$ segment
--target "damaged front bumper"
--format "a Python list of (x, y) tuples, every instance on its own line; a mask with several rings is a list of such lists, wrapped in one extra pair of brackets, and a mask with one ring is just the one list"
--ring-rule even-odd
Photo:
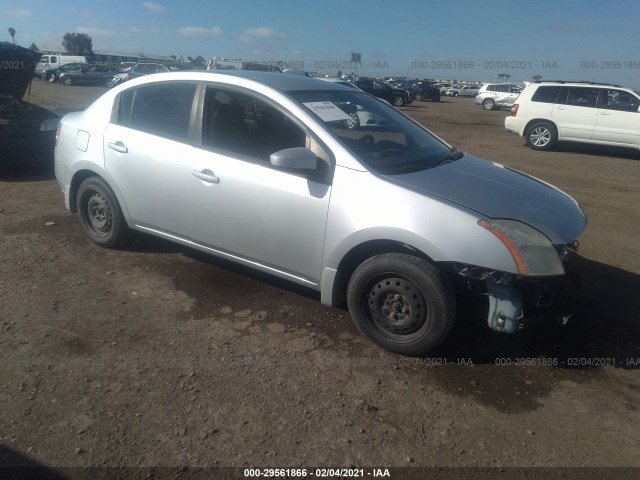
[(559, 297), (569, 297), (578, 285), (577, 276), (570, 263), (569, 252), (577, 250), (577, 241), (570, 244), (556, 247), (565, 271), (565, 275), (557, 276), (523, 276), (511, 273), (476, 266), (457, 263), (453, 265), (454, 271), (466, 280), (469, 288), (473, 291), (487, 296), (489, 303), (487, 322), (488, 326), (493, 330), (506, 333), (514, 333), (528, 324), (535, 323), (545, 316), (551, 314), (562, 323), (566, 323), (570, 314), (565, 310), (560, 309), (561, 302), (557, 302)]

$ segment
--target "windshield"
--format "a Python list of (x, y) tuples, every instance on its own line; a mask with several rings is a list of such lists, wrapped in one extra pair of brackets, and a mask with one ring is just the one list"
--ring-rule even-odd
[(385, 102), (379, 100), (363, 92), (352, 91), (294, 91), (289, 94), (316, 115), (359, 160), (373, 171), (383, 174), (406, 173), (432, 168), (447, 161), (457, 158), (447, 146)]

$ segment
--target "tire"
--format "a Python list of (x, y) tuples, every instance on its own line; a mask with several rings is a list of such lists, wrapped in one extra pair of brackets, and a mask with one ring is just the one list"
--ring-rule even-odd
[(103, 179), (96, 177), (90, 177), (83, 181), (78, 190), (76, 200), (76, 204), (81, 226), (86, 235), (95, 243), (106, 248), (115, 248), (124, 244), (129, 239), (131, 232), (127, 225), (118, 202), (113, 192)]
[(54, 73), (50, 73), (47, 78), (48, 82), (53, 83), (57, 82), (56, 81), (56, 77)]
[(344, 121), (344, 124), (347, 129), (357, 129), (360, 125), (359, 117), (358, 117), (357, 113), (353, 112), (352, 112), (348, 114), (350, 118), (349, 119)]
[(112, 88), (114, 85), (114, 78), (105, 78), (104, 82), (104, 86), (108, 88)]
[(433, 94), (435, 95), (431, 98), (432, 102), (439, 102), (441, 99), (441, 95), (439, 94)]
[(68, 86), (72, 85), (73, 82), (71, 78), (67, 76), (64, 76), (62, 81), (64, 84), (64, 85)]
[(353, 322), (362, 334), (384, 349), (403, 355), (414, 356), (424, 355), (442, 342), (451, 329), (455, 318), (456, 305), (453, 290), (447, 278), (432, 264), (420, 258), (405, 254), (390, 253), (372, 257), (361, 264), (355, 271), (350, 279), (347, 291), (347, 303)]
[(548, 122), (536, 122), (527, 129), (525, 133), (525, 142), (531, 149), (544, 151), (552, 149), (556, 145), (558, 137), (556, 127), (552, 124)]
[(495, 101), (493, 99), (489, 98), (485, 99), (484, 99), (482, 103), (482, 107), (486, 110), (494, 110), (496, 107)]
[(397, 96), (392, 99), (392, 104), (396, 107), (400, 107), (404, 105), (405, 104), (404, 100), (402, 96)]

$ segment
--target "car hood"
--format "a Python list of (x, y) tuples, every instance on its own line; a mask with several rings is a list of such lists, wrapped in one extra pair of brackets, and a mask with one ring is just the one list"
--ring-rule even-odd
[(475, 211), (489, 218), (518, 220), (535, 228), (547, 236), (553, 243), (560, 244), (569, 243), (578, 237), (586, 227), (587, 218), (575, 200), (560, 190), (540, 180), (510, 168), (469, 155), (466, 155), (458, 160), (430, 169), (412, 173), (396, 175), (384, 175), (387, 179), (416, 191), (440, 197)]

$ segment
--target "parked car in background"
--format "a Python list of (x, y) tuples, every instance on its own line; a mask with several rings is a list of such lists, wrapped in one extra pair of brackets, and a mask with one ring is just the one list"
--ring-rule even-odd
[(69, 55), (63, 54), (64, 55), (54, 54), (43, 54), (36, 66), (35, 71), (35, 76), (38, 76), (44, 79), (49, 79), (43, 75), (46, 70), (54, 70), (66, 64), (79, 63), (88, 64), (86, 56)]
[(511, 108), (511, 115), (505, 118), (505, 129), (524, 137), (528, 146), (536, 150), (550, 150), (560, 141), (566, 141), (605, 145), (640, 148), (640, 94), (634, 90), (617, 85), (586, 82), (540, 81), (527, 85)]
[(410, 93), (404, 89), (396, 88), (385, 82), (373, 79), (364, 79), (355, 81), (356, 85), (365, 92), (377, 97), (383, 99), (397, 107), (403, 106), (412, 103), (412, 99)]
[(68, 72), (75, 72), (79, 71), (88, 65), (85, 63), (69, 63), (60, 66), (46, 69), (41, 72), (41, 76), (43, 80), (49, 81), (51, 83), (57, 82), (62, 74)]
[(433, 102), (438, 102), (441, 98), (441, 93), (440, 88), (430, 81), (425, 80), (418, 81), (418, 86), (419, 90), (418, 95), (421, 100), (429, 100)]
[[(67, 114), (61, 122), (55, 153), (55, 172), (67, 209), (77, 213), (82, 230), (96, 244), (110, 248), (125, 244), (132, 229), (164, 238), (316, 290), (325, 305), (347, 305), (353, 321), (362, 334), (383, 348), (405, 355), (425, 355), (445, 339), (456, 320), (457, 288), (470, 289), (488, 300), (487, 323), (494, 330), (514, 334), (530, 317), (523, 312), (549, 304), (564, 275), (570, 247), (586, 226), (586, 217), (576, 201), (553, 186), (514, 170), (458, 151), (394, 108), (351, 87), (302, 76), (245, 71), (225, 73), (179, 72), (140, 78), (111, 89), (83, 111)], [(362, 125), (356, 130), (345, 128), (346, 104), (385, 118), (387, 125)]]
[(150, 63), (144, 62), (142, 63), (136, 63), (131, 69), (127, 75), (127, 80), (129, 80), (143, 76), (156, 73), (162, 73), (186, 70), (191, 70), (191, 67), (180, 64), (175, 64), (167, 65), (156, 63)]
[(85, 65), (79, 70), (63, 72), (58, 80), (67, 86), (74, 85), (98, 85), (107, 87), (111, 87), (115, 84), (113, 82), (115, 75), (122, 73), (122, 69), (116, 68), (109, 65), (91, 64), (93, 65)]
[(468, 85), (460, 88), (459, 91), (458, 96), (465, 97), (475, 97), (479, 91), (480, 90), (480, 86), (476, 85)]
[(507, 83), (485, 83), (480, 89), (475, 98), (475, 103), (482, 106), (485, 110), (493, 110), (507, 107), (511, 107), (522, 90), (523, 85)]
[(45, 166), (40, 161), (51, 161), (54, 140), (59, 118), (57, 114), (41, 107), (22, 100), (34, 76), (37, 63), (41, 56), (39, 52), (6, 42), (0, 42), (0, 174), (7, 167), (22, 167), (27, 164), (35, 166)]
[(52, 155), (56, 130), (60, 117), (54, 112), (6, 94), (0, 94), (0, 153), (0, 172), (10, 163), (12, 167), (21, 166), (28, 163), (32, 166), (42, 167), (46, 165), (32, 165), (41, 160), (49, 162), (48, 168), (51, 168)]
[(450, 86), (452, 87), (446, 87), (443, 92), (444, 95), (449, 96), (455, 97), (460, 96), (462, 89), (461, 87), (456, 87)]

